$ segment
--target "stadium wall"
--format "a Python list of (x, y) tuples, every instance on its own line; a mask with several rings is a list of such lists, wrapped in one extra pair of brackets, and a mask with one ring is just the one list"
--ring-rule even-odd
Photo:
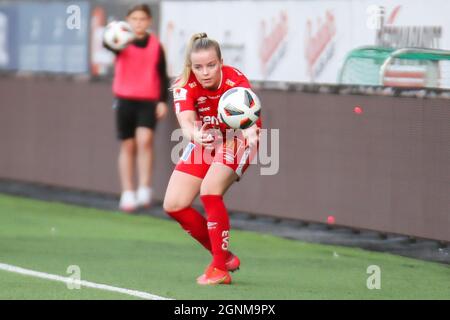
[[(448, 100), (354, 95), (320, 94), (265, 89), (258, 92), (264, 105), (264, 127), (280, 129), (279, 170), (276, 175), (260, 175), (261, 166), (252, 166), (242, 180), (231, 188), (226, 197), (230, 209), (262, 215), (318, 222), (325, 222), (329, 215), (333, 215), (338, 225), (402, 234), (450, 242), (450, 216), (449, 212), (450, 176), (450, 110)], [(0, 77), (1, 114), (0, 119), (0, 177), (4, 178), (105, 193), (117, 194), (120, 189), (115, 166), (119, 143), (115, 140), (114, 117), (110, 84), (103, 82), (74, 81), (63, 78), (30, 78)], [(174, 166), (170, 159), (171, 148), (177, 143), (170, 141), (170, 134), (177, 125), (173, 113), (159, 125), (155, 145), (156, 153), (154, 182), (157, 200), (162, 200), (169, 176)], [(354, 106), (360, 106), (363, 112), (358, 114), (354, 112)]]

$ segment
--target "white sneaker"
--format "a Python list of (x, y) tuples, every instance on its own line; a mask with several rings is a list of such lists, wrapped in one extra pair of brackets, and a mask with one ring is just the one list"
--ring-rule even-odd
[(146, 187), (139, 187), (139, 188), (137, 192), (137, 205), (141, 207), (150, 207), (152, 199), (152, 188)]
[(132, 212), (136, 210), (138, 205), (137, 206), (137, 201), (135, 192), (133, 191), (123, 191), (121, 195), (119, 207), (121, 211)]

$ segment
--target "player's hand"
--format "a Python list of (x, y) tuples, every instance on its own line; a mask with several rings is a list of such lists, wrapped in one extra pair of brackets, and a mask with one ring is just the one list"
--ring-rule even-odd
[(260, 132), (260, 128), (255, 124), (253, 126), (243, 130), (242, 131), (244, 137), (246, 142), (246, 146), (252, 147), (256, 146), (259, 140)]
[(156, 111), (155, 109), (156, 114), (156, 118), (159, 120), (163, 119), (167, 115), (168, 111), (168, 108), (166, 103), (164, 102), (159, 102), (158, 104), (157, 102)]
[(194, 141), (208, 148), (212, 147), (215, 139), (214, 134), (209, 127), (211, 126), (205, 122), (200, 129), (196, 129), (194, 133)]

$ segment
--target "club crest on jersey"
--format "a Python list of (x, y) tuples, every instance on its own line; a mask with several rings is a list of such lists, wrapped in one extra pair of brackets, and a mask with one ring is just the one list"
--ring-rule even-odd
[(235, 82), (234, 82), (229, 79), (227, 79), (226, 82), (227, 85), (231, 87), (234, 87), (235, 86)]
[(196, 82), (192, 82), (187, 85), (191, 88), (191, 89), (196, 87)]
[(181, 101), (186, 100), (187, 94), (187, 90), (183, 88), (176, 88), (175, 90), (174, 88), (173, 95), (174, 101)]

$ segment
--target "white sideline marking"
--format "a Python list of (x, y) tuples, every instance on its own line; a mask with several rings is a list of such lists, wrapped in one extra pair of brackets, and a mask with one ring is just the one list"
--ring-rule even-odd
[(75, 285), (79, 284), (81, 286), (102, 290), (116, 292), (128, 295), (150, 300), (171, 300), (171, 299), (163, 297), (140, 291), (133, 290), (116, 287), (102, 284), (99, 284), (83, 280), (79, 280), (68, 277), (65, 277), (31, 270), (11, 265), (0, 263), (0, 270), (17, 273), (30, 276), (59, 282), (68, 283)]

